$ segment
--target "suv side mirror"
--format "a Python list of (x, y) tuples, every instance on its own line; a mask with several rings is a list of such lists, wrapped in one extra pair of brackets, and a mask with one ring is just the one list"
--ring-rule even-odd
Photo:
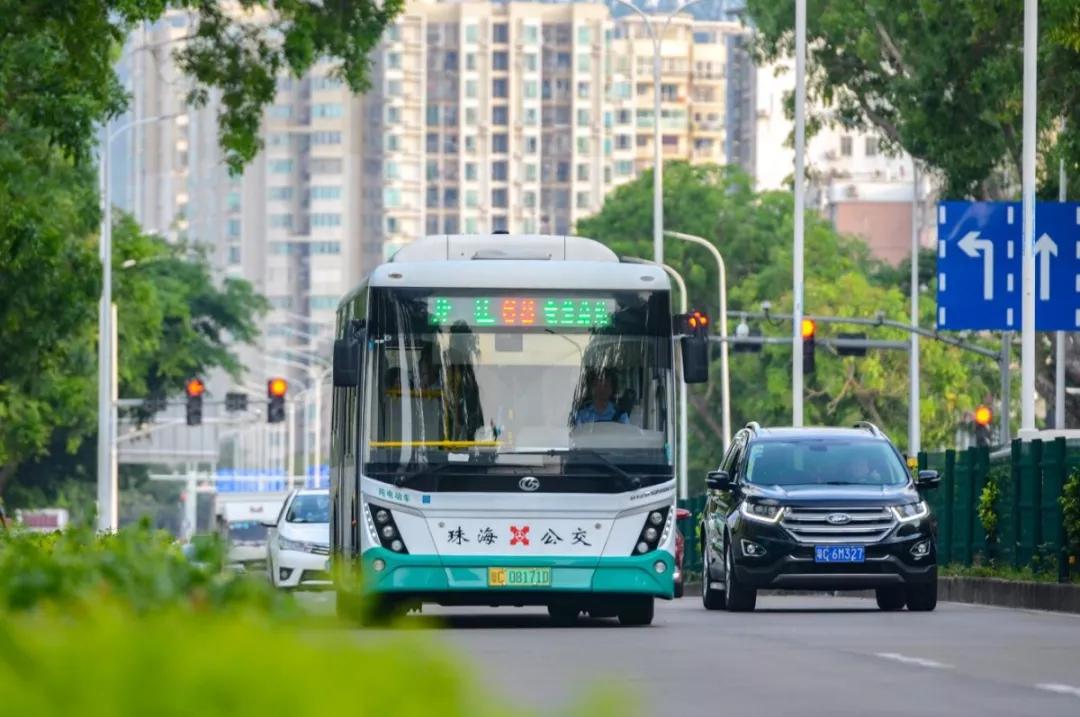
[(730, 475), (725, 471), (720, 470), (708, 472), (706, 479), (706, 485), (708, 489), (722, 491), (730, 490), (732, 486), (732, 481)]
[(259, 523), (264, 527), (271, 529), (275, 529), (277, 527), (277, 523), (273, 521), (265, 520)]
[(938, 471), (934, 470), (920, 470), (916, 482), (916, 487), (920, 489), (929, 489), (936, 488), (940, 482), (940, 475)]

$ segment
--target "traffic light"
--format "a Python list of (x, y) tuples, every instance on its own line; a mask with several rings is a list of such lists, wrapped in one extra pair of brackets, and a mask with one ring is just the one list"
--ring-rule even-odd
[(277, 423), (285, 420), (285, 397), (288, 385), (284, 378), (276, 377), (268, 380), (267, 384), (268, 406), (268, 423)]
[(803, 374), (812, 374), (815, 370), (815, 342), (816, 324), (812, 319), (804, 318), (801, 323), (801, 329), (803, 357)]
[(202, 422), (202, 401), (205, 390), (205, 384), (198, 378), (190, 378), (185, 385), (185, 391), (187, 396), (186, 409), (186, 419), (187, 425), (192, 426), (200, 425)]
[(680, 330), (683, 335), (704, 337), (708, 335), (709, 317), (702, 312), (696, 310), (680, 316)]
[(981, 446), (987, 446), (991, 445), (991, 431), (990, 427), (993, 419), (993, 412), (987, 405), (980, 405), (974, 412), (975, 435), (976, 445)]

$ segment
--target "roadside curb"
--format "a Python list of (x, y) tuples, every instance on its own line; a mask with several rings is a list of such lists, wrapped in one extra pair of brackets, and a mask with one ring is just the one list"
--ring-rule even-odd
[[(1005, 580), (993, 578), (953, 577), (938, 577), (938, 596), (940, 601), (965, 603), (1014, 608), (1075, 613), (1080, 614), (1080, 585)], [(837, 595), (851, 597), (874, 598), (874, 591), (784, 591), (760, 590), (759, 595), (789, 595), (818, 596)], [(685, 586), (685, 597), (690, 598), (700, 594), (701, 584), (688, 582)]]
[(1080, 585), (1006, 580), (995, 578), (951, 577), (939, 577), (939, 600), (1027, 609), (1080, 613)]

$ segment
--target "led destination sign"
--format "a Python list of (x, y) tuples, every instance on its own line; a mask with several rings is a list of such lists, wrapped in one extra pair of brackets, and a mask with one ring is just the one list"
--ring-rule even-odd
[(600, 328), (609, 326), (616, 307), (616, 301), (612, 298), (588, 298), (568, 296), (552, 297), (537, 296), (533, 297), (508, 296), (498, 297), (444, 297), (435, 296), (427, 298), (428, 323), (437, 326), (448, 326), (463, 323), (471, 327), (555, 327)]

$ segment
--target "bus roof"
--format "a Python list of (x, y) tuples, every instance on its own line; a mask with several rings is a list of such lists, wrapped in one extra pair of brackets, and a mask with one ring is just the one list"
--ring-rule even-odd
[(424, 237), (402, 248), (389, 262), (376, 267), (369, 277), (371, 287), (415, 287), (537, 289), (657, 290), (670, 291), (670, 282), (664, 270), (651, 263), (624, 263), (608, 248), (596, 241), (579, 237), (532, 235), (477, 235), (445, 236)]

